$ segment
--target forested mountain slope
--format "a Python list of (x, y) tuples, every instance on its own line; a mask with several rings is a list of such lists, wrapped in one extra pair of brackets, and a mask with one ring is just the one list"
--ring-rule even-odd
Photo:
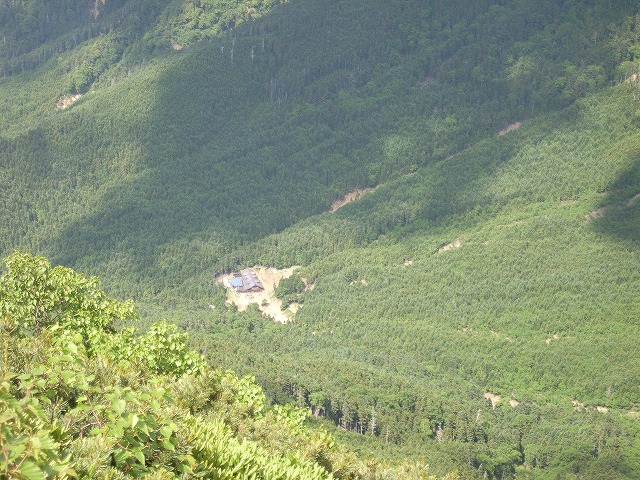
[[(133, 302), (120, 302), (102, 293), (97, 278), (88, 278), (66, 267), (53, 266), (44, 258), (16, 252), (4, 260), (6, 272), (0, 279), (0, 344), (2, 351), (0, 362), (0, 476), (9, 479), (83, 478), (100, 479), (127, 478), (275, 479), (402, 478), (437, 480), (423, 463), (408, 462), (398, 468), (356, 457), (323, 429), (310, 427), (305, 421), (309, 412), (289, 405), (267, 408), (263, 391), (251, 376), (240, 378), (232, 372), (212, 369), (199, 354), (185, 345), (187, 334), (177, 332), (177, 327), (159, 321), (145, 335), (137, 336), (133, 327), (115, 331), (114, 321), (127, 322), (136, 318)], [(445, 479), (457, 480), (454, 472)]]
[[(443, 474), (457, 468), (463, 476), (542, 478), (632, 478), (640, 472), (638, 450), (640, 273), (638, 253), (640, 194), (637, 5), (633, 2), (401, 1), (173, 2), (1, 2), (0, 157), (0, 250), (6, 254), (18, 247), (49, 255), (53, 260), (101, 276), (108, 291), (134, 297), (143, 310), (141, 325), (162, 315), (197, 333), (195, 343), (213, 363), (255, 374), (272, 401), (294, 401), (342, 428), (351, 442), (380, 456), (422, 458)], [(294, 298), (304, 304), (291, 325), (275, 325), (254, 309), (240, 314), (224, 303), (225, 293), (212, 276), (248, 265), (297, 266), (308, 288)], [(370, 189), (365, 197), (330, 214), (331, 203), (354, 189)], [(502, 136), (497, 132), (518, 121), (521, 128)]]
[[(635, 37), (635, 22), (627, 22), (623, 5), (614, 12), (598, 3), (526, 5), (461, 2), (452, 5), (383, 2), (362, 4), (350, 2), (293, 2), (275, 10), (267, 17), (241, 25), (215, 38), (181, 50), (172, 49), (173, 35), (157, 38), (172, 23), (171, 8), (162, 10), (152, 2), (116, 4), (104, 3), (105, 12), (89, 25), (98, 35), (55, 55), (37, 69), (3, 79), (2, 91), (4, 183), (9, 197), (2, 223), (8, 232), (3, 245), (7, 251), (17, 244), (48, 253), (65, 264), (101, 269), (104, 275), (130, 279), (130, 294), (139, 295), (184, 282), (196, 270), (231, 267), (222, 261), (239, 244), (274, 233), (326, 208), (351, 188), (373, 186), (454, 154), (481, 138), (541, 110), (568, 103), (594, 89), (625, 77), (617, 66), (631, 55), (628, 50)], [(65, 110), (56, 109), (58, 102), (90, 87), (86, 94)], [(128, 23), (133, 8), (147, 23)], [(190, 8), (207, 10), (187, 2), (173, 16)]]

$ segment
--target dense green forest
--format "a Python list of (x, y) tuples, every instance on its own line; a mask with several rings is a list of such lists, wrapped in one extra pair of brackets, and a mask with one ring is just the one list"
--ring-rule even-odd
[[(152, 478), (257, 479), (396, 478), (437, 479), (427, 475), (428, 467), (414, 462), (392, 467), (369, 460), (363, 461), (333, 439), (325, 430), (305, 425), (308, 411), (288, 405), (266, 408), (265, 395), (252, 376), (239, 377), (232, 372), (216, 370), (208, 366), (201, 356), (185, 344), (187, 333), (177, 333), (177, 326), (158, 322), (143, 336), (136, 336), (133, 327), (116, 331), (113, 323), (130, 321), (136, 317), (132, 302), (120, 302), (103, 294), (96, 278), (88, 278), (68, 268), (52, 265), (44, 258), (16, 252), (5, 261), (6, 271), (0, 282), (0, 299), (2, 352), (0, 375), (0, 476), (13, 479), (76, 478), (108, 479), (138, 477)], [(454, 480), (458, 477), (451, 473), (446, 479)]]
[[(8, 257), (17, 247), (100, 278), (109, 295), (134, 298), (140, 314), (116, 325), (136, 323), (143, 335), (126, 334), (132, 345), (163, 318), (190, 333), (189, 345), (202, 353), (211, 365), (255, 377), (270, 405), (292, 404), (312, 411), (312, 419), (361, 453), (399, 464), (405, 459), (429, 463), (434, 475), (457, 471), (460, 478), (634, 478), (640, 475), (640, 198), (640, 54), (638, 5), (630, 1), (351, 1), (115, 0), (0, 1), (0, 253)], [(214, 277), (250, 265), (300, 268), (275, 291), (281, 300), (302, 305), (290, 324), (277, 324), (253, 307), (241, 312), (225, 302), (227, 293)], [(331, 203), (356, 190), (369, 193), (332, 213)]]

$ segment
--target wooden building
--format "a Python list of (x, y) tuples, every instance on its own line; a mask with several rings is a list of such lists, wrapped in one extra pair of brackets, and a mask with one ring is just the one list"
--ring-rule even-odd
[(260, 292), (264, 290), (264, 286), (257, 276), (256, 272), (252, 269), (246, 268), (234, 274), (231, 280), (231, 285), (237, 293)]

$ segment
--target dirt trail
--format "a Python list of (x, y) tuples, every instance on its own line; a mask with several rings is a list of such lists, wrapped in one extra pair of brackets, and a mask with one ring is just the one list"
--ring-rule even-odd
[(560, 339), (560, 338), (557, 334), (553, 334), (553, 335), (545, 339), (545, 344), (549, 345), (552, 342)]
[(638, 194), (637, 194), (628, 200), (623, 203), (623, 206), (628, 207), (633, 205), (636, 201), (640, 199), (640, 193)]

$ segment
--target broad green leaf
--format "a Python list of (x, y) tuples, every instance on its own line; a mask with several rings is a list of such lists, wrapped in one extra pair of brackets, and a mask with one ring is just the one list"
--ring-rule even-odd
[(111, 405), (113, 411), (118, 414), (122, 414), (125, 410), (126, 406), (126, 402), (125, 401), (120, 399), (121, 400), (114, 400)]
[(21, 454), (25, 451), (26, 447), (26, 445), (22, 443), (20, 444), (16, 444), (14, 443), (9, 451), (9, 460), (14, 460), (20, 457)]
[(145, 465), (145, 457), (142, 451), (138, 450), (135, 450), (133, 453), (135, 457), (141, 464)]
[(175, 447), (170, 441), (165, 439), (165, 440), (162, 441), (162, 445), (164, 449), (172, 451), (175, 451)]
[(29, 461), (25, 461), (21, 466), (19, 471), (21, 476), (28, 480), (45, 480), (46, 477), (43, 471), (35, 464)]

